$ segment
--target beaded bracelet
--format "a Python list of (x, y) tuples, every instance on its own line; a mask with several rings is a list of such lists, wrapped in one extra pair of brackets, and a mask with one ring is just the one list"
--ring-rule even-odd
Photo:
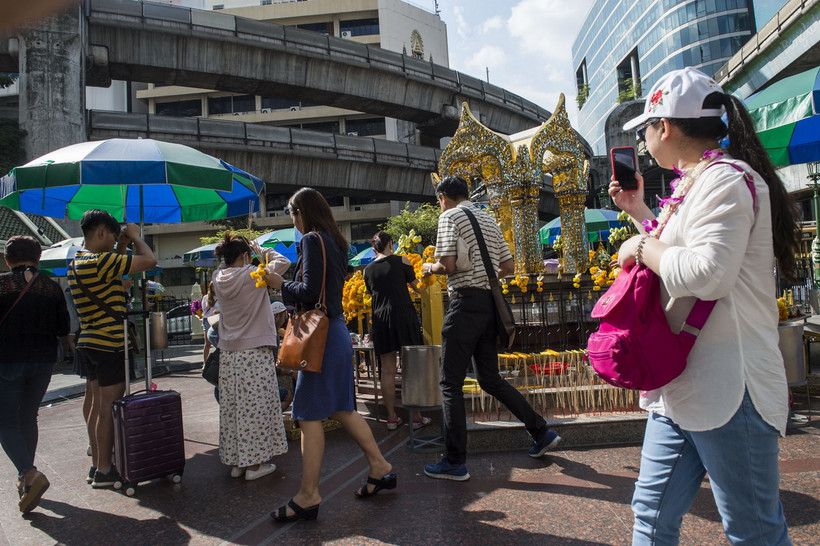
[(636, 251), (635, 257), (636, 265), (643, 265), (643, 258), (642, 254), (644, 245), (646, 241), (650, 236), (649, 234), (644, 234), (641, 238), (637, 246)]

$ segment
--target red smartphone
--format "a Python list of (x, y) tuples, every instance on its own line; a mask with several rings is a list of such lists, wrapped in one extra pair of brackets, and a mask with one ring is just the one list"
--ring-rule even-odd
[(610, 153), (612, 168), (616, 180), (619, 182), (621, 189), (629, 191), (637, 189), (637, 180), (635, 175), (637, 170), (637, 158), (635, 148), (630, 146), (625, 147), (618, 147), (612, 148)]

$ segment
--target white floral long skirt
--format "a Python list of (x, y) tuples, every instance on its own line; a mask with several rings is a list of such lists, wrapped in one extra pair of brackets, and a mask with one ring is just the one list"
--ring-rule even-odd
[(221, 462), (227, 465), (245, 467), (267, 462), (274, 456), (287, 452), (287, 440), (283, 422), (274, 362), (274, 352), (272, 346), (238, 351), (221, 351), (219, 373), (220, 430), (219, 439), (219, 451)]

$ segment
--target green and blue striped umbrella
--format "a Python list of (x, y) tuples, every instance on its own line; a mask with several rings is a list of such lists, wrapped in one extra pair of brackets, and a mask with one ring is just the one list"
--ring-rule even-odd
[(769, 154), (775, 166), (782, 166), (820, 161), (820, 77), (820, 66), (807, 71), (782, 79), (750, 97), (744, 103), (755, 125), (758, 136)]
[(297, 246), (302, 238), (302, 234), (295, 228), (285, 228), (266, 233), (254, 239), (260, 246), (273, 249), (293, 262), (297, 262)]
[[(618, 227), (622, 225), (618, 218), (618, 212), (606, 209), (584, 209), (587, 237), (590, 242), (602, 241), (608, 238), (610, 229)], [(541, 244), (552, 244), (558, 235), (561, 235), (561, 222), (559, 216), (546, 224), (539, 230)]]
[(258, 195), (264, 185), (261, 180), (218, 159), (187, 146), (148, 139), (111, 139), (102, 141), (85, 142), (61, 148), (14, 169), (0, 181), (0, 204), (19, 211), (57, 218), (80, 219), (86, 210), (96, 208), (108, 210), (118, 221), (140, 223), (176, 223), (227, 218), (250, 213), (259, 207)]

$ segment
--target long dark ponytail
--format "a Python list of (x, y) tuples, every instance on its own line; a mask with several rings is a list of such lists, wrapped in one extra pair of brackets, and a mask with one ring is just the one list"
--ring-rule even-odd
[(726, 108), (728, 120), (729, 151), (730, 155), (746, 162), (765, 180), (769, 188), (774, 250), (780, 273), (788, 282), (794, 282), (796, 265), (795, 255), (798, 251), (798, 214), (795, 204), (787, 192), (770, 159), (769, 155), (755, 132), (753, 122), (742, 103), (733, 95), (726, 93), (723, 97), (723, 103)]
[(763, 178), (769, 189), (774, 251), (780, 274), (789, 283), (795, 282), (796, 261), (795, 256), (798, 251), (798, 214), (796, 206), (787, 192), (771, 161), (767, 152), (756, 134), (752, 120), (742, 103), (731, 94), (715, 92), (707, 96), (703, 103), (703, 108), (719, 108), (722, 104), (726, 110), (728, 121), (728, 129), (720, 118), (714, 117), (670, 120), (688, 136), (695, 138), (711, 138), (719, 140), (728, 135), (729, 141), (728, 152), (732, 157), (745, 161)]

